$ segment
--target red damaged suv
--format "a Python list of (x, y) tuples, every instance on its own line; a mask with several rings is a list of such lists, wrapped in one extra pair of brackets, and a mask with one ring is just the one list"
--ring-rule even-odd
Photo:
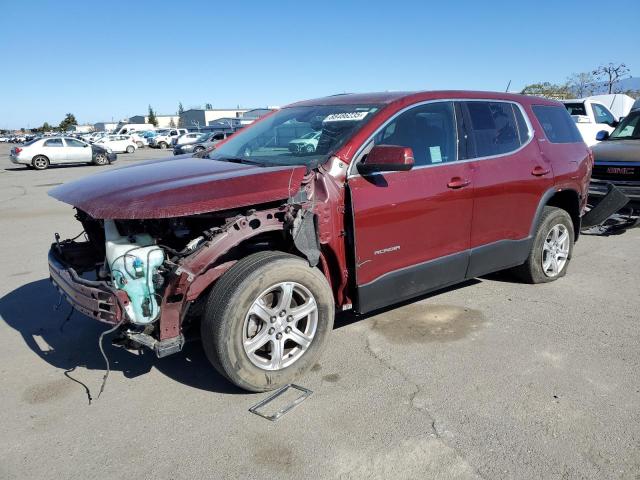
[[(234, 384), (251, 391), (266, 391), (288, 383), (317, 362), (333, 325), (335, 309), (364, 313), (498, 270), (511, 269), (529, 283), (551, 282), (566, 273), (585, 207), (592, 165), (591, 155), (563, 104), (542, 98), (483, 92), (443, 91), (438, 92), (349, 94), (295, 103), (270, 114), (217, 146), (208, 158), (172, 158), (111, 170), (54, 188), (50, 196), (74, 206), (88, 241), (56, 240), (49, 253), (50, 278), (67, 300), (84, 314), (117, 327), (121, 342), (133, 347), (147, 346), (161, 357), (181, 350), (189, 330), (199, 327), (204, 348), (213, 366)], [(304, 142), (305, 148), (289, 149), (291, 141)]]

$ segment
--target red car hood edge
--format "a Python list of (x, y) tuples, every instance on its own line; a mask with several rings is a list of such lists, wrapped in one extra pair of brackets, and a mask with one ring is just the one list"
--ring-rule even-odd
[(264, 167), (194, 158), (179, 158), (129, 166), (93, 175), (57, 187), (47, 192), (54, 198), (78, 208), (97, 219), (144, 219), (177, 217), (218, 211), (285, 199), (295, 194), (299, 189), (307, 168), (301, 166)]

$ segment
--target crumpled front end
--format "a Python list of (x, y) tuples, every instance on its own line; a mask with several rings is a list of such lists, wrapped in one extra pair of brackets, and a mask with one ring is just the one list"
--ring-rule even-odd
[(119, 324), (123, 318), (125, 309), (130, 301), (126, 294), (113, 288), (108, 282), (91, 280), (82, 277), (67, 261), (72, 249), (75, 254), (84, 247), (77, 248), (80, 244), (64, 244), (54, 243), (51, 247), (48, 258), (50, 277), (53, 284), (63, 297), (72, 305), (74, 309), (96, 320), (111, 324)]

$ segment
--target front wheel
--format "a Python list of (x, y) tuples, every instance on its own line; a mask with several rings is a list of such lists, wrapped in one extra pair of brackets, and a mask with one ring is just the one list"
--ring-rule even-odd
[(307, 262), (295, 256), (278, 252), (259, 252), (237, 262), (214, 286), (210, 294), (201, 326), (202, 341), (208, 359), (219, 372), (236, 385), (244, 389), (257, 392), (271, 390), (292, 382), (317, 362), (333, 325), (335, 311), (332, 292), (325, 277), (317, 268), (311, 268)]
[(165, 142), (160, 142), (158, 145), (160, 149), (166, 149), (168, 148), (168, 144)]
[(553, 281), (565, 275), (572, 255), (575, 235), (572, 219), (566, 210), (555, 207), (545, 206), (532, 243), (532, 247), (526, 262), (513, 270), (522, 280), (528, 283), (544, 283)]
[(109, 164), (107, 156), (105, 153), (97, 153), (94, 158), (93, 162), (95, 165), (102, 166)]

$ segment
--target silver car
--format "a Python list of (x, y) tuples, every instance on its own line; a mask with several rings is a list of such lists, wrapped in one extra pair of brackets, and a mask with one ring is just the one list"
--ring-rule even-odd
[(107, 152), (107, 150), (99, 146), (89, 144), (78, 139), (67, 137), (36, 138), (22, 146), (11, 149), (10, 160), (15, 164), (23, 164), (38, 170), (43, 170), (54, 164), (89, 163), (100, 165), (105, 165), (117, 160), (116, 154)]

